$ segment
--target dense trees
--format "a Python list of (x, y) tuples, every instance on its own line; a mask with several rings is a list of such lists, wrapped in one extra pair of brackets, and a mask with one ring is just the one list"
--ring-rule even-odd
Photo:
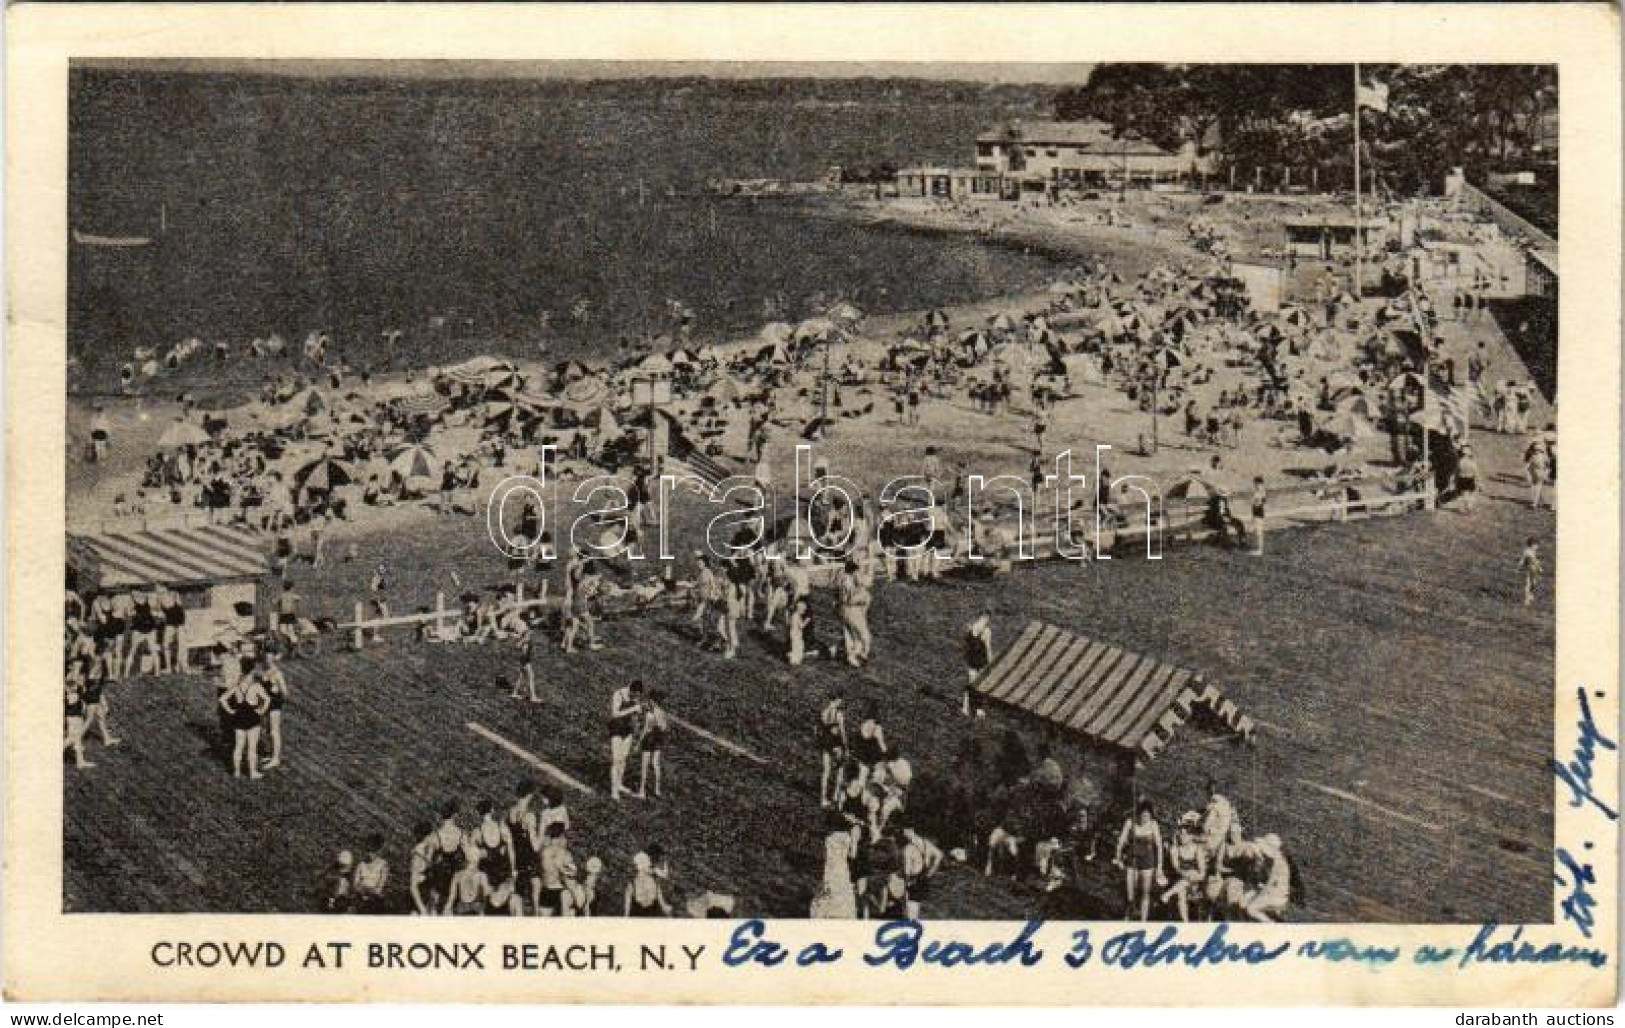
[[(1170, 149), (1192, 140), (1216, 146), (1221, 170), (1234, 166), (1248, 179), (1260, 167), (1272, 182), (1289, 171), (1300, 183), (1313, 176), (1325, 184), (1347, 185), (1351, 181), (1353, 68), (1348, 65), (1211, 65), (1106, 64), (1097, 67), (1086, 84), (1058, 92), (1054, 109), (1059, 119), (1096, 118), (1108, 122), (1118, 134), (1146, 138)], [(1372, 65), (1361, 68), (1365, 79), (1390, 86), (1388, 112), (1366, 111), (1362, 125), (1363, 157), (1385, 188), (1405, 192), (1436, 185), (1444, 168), (1461, 164), (1474, 174), (1537, 158), (1545, 122), (1556, 116), (1556, 71), (1550, 66), (1506, 65)]]

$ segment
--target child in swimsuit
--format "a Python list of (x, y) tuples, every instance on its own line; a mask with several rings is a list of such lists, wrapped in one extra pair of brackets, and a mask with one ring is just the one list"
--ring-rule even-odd
[(653, 796), (661, 798), (662, 768), (662, 752), (668, 729), (666, 715), (661, 705), (666, 694), (658, 687), (651, 690), (643, 714), (642, 732), (640, 741), (641, 757), (640, 787), (637, 794), (639, 798), (647, 798), (651, 769), (653, 772)]
[(624, 917), (671, 917), (671, 909), (664, 896), (659, 882), (652, 873), (652, 861), (648, 853), (640, 852), (633, 857), (634, 877), (625, 890)]

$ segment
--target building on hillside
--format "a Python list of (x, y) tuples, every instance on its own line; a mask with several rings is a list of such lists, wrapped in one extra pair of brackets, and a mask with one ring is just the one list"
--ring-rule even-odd
[(1530, 248), (1525, 255), (1525, 292), (1528, 296), (1549, 301), (1555, 306), (1558, 295), (1558, 259), (1556, 251)]
[(1003, 176), (977, 168), (920, 165), (900, 169), (896, 174), (897, 196), (902, 197), (917, 197), (957, 199), (999, 199), (1003, 188)]
[[(1328, 260), (1352, 253), (1355, 247), (1356, 233), (1356, 219), (1351, 215), (1329, 213), (1320, 215), (1290, 218), (1282, 222), (1288, 252), (1300, 258)], [(1386, 218), (1367, 218), (1360, 227), (1364, 238), (1364, 251), (1368, 256), (1380, 253), (1387, 239), (1389, 225)]]
[(980, 134), (976, 139), (978, 169), (1022, 183), (1026, 191), (1139, 184), (1144, 185), (1185, 181), (1202, 168), (1193, 144), (1174, 154), (1145, 139), (1115, 137), (1110, 126), (1100, 121), (1023, 121)]

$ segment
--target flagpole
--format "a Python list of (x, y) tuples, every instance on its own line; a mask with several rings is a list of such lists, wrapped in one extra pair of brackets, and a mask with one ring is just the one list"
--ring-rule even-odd
[(1353, 111), (1353, 158), (1355, 217), (1355, 248), (1356, 268), (1354, 293), (1357, 301), (1363, 297), (1363, 253), (1364, 247), (1363, 224), (1363, 209), (1361, 197), (1360, 122), (1360, 66), (1357, 62), (1353, 67), (1354, 102)]

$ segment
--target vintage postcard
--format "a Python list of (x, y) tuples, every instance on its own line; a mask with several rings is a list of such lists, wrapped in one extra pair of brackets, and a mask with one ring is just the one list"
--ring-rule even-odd
[(900, 6), (18, 5), (7, 11), (5, 994), (17, 999), (1044, 1004), (1612, 1004), (1618, 975), (1620, 13), (1608, 5)]

